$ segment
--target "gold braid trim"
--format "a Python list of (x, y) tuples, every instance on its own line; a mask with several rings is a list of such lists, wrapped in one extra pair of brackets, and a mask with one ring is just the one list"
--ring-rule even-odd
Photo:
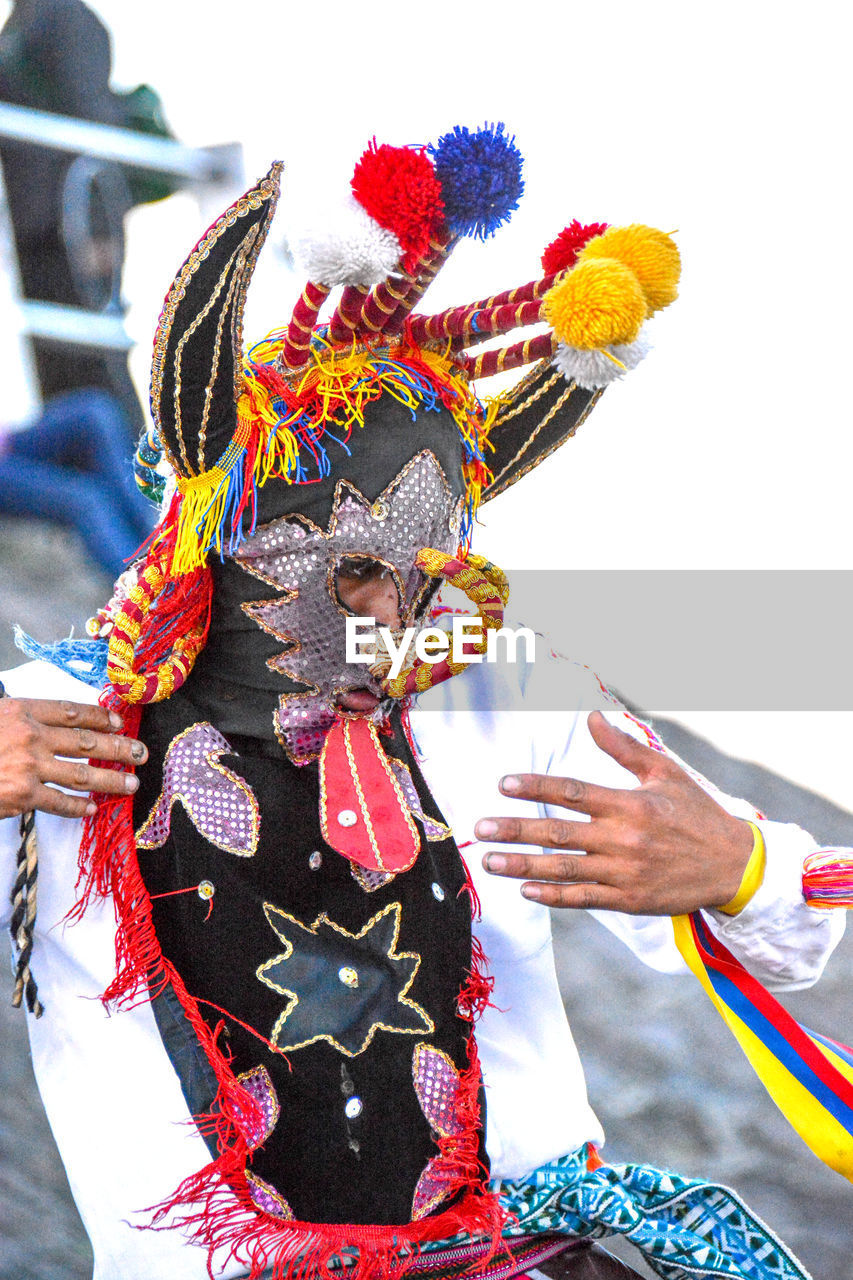
[(186, 679), (204, 643), (206, 627), (202, 620), (186, 634), (178, 638), (166, 659), (148, 673), (137, 672), (135, 665), (135, 647), (143, 622), (164, 586), (166, 579), (163, 564), (149, 563), (142, 571), (138, 581), (130, 591), (117, 616), (109, 640), (107, 667), (108, 678), (124, 701), (131, 703), (145, 703), (159, 701), (169, 697)]
[[(471, 640), (475, 653), (485, 653), (487, 646), (487, 631), (500, 629), (503, 622), (503, 610), (509, 597), (509, 588), (506, 576), (502, 570), (484, 557), (471, 554), (463, 565), (459, 566), (457, 558), (432, 548), (423, 548), (416, 556), (415, 565), (430, 577), (441, 577), (464, 592), (476, 606), (483, 628), (480, 640)], [(448, 655), (439, 665), (417, 661), (393, 679), (382, 679), (381, 684), (387, 696), (401, 698), (414, 691), (422, 692), (450, 676), (456, 675), (467, 669), (468, 661), (456, 662)]]

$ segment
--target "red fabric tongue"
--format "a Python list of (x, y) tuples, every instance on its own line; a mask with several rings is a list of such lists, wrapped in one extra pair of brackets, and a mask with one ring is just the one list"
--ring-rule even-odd
[(320, 820), (323, 837), (330, 846), (349, 860), (367, 869), (401, 872), (414, 865), (420, 846), (420, 837), (401, 790), (379, 741), (375, 726), (369, 720), (338, 717), (327, 735), (319, 763), (320, 777)]

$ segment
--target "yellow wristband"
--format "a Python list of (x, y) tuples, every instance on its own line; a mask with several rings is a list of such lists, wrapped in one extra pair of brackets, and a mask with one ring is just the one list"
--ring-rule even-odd
[(763, 880), (766, 863), (766, 849), (761, 831), (753, 822), (749, 823), (753, 833), (753, 849), (743, 874), (742, 880), (735, 896), (727, 903), (717, 909), (728, 915), (735, 916), (750, 902)]

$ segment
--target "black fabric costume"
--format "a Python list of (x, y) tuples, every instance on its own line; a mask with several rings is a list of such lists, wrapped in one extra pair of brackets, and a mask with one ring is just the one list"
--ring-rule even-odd
[[(376, 951), (332, 935), (306, 949), (309, 936), (292, 927), (288, 938), (304, 949), (311, 976), (300, 994), (300, 1036), (331, 1035), (356, 1048), (365, 1019), (405, 1027), (407, 1032), (377, 1030), (368, 1048), (349, 1057), (325, 1039), (279, 1056), (228, 1017), (223, 1045), (238, 1076), (262, 1062), (270, 1073), (282, 1108), (278, 1125), (252, 1161), (252, 1171), (277, 1189), (300, 1220), (364, 1223), (407, 1222), (411, 1216), (414, 1187), (437, 1148), (412, 1086), (412, 1053), (416, 1042), (426, 1041), (447, 1053), (460, 1071), (466, 1067), (469, 1023), (454, 1014), (457, 996), (471, 966), (470, 905), (461, 858), (452, 839), (423, 843), (414, 867), (367, 894), (351, 873), (350, 863), (324, 843), (319, 828), (317, 766), (293, 766), (278, 747), (270, 751), (257, 739), (241, 738), (239, 753), (220, 761), (245, 779), (253, 790), (262, 814), (257, 852), (250, 858), (236, 857), (206, 842), (177, 802), (172, 811), (170, 840), (160, 849), (140, 853), (140, 867), (154, 902), (154, 922), (165, 957), (178, 968), (213, 1030), (222, 1017), (207, 1001), (227, 1010), (268, 1040), (287, 1000), (256, 978), (257, 968), (285, 949), (265, 917), (264, 903), (272, 903), (308, 926), (323, 912), (350, 933), (357, 933), (386, 906), (400, 904), (397, 952), (415, 953), (420, 961), (409, 994), (436, 1026), (429, 1032), (421, 1015), (396, 999), (414, 965), (389, 963), (383, 956), (394, 914), (370, 930), (381, 934)], [(142, 726), (152, 761), (161, 762), (171, 740), (202, 717), (188, 693), (147, 709)], [(395, 715), (393, 734), (382, 740), (387, 751), (407, 763), (426, 812), (441, 820)], [(161, 784), (161, 767), (154, 762), (140, 772), (141, 784), (135, 803), (135, 823), (139, 826), (155, 801)], [(195, 892), (157, 898), (206, 880), (215, 885), (214, 905), (208, 920)], [(354, 992), (338, 979), (339, 968), (348, 965), (358, 969), (362, 986)], [(344, 1109), (348, 1097), (357, 1097), (364, 1106), (357, 1118), (347, 1119)], [(189, 1106), (199, 1108), (184, 1070)], [(322, 860), (315, 870), (308, 859), (319, 851)], [(363, 972), (369, 971), (376, 985), (367, 988)]]

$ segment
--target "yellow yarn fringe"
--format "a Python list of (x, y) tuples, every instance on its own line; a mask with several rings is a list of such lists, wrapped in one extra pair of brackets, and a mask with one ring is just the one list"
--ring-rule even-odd
[[(300, 422), (310, 427), (326, 425), (346, 436), (356, 427), (364, 427), (366, 407), (385, 393), (416, 413), (423, 401), (410, 381), (419, 373), (406, 367), (409, 360), (428, 368), (432, 385), (455, 420), (460, 435), (473, 456), (462, 463), (469, 509), (473, 519), (491, 474), (481, 457), (489, 447), (488, 434), (506, 401), (504, 396), (493, 397), (483, 408), (458, 366), (447, 353), (409, 348), (405, 343), (389, 348), (354, 348), (345, 353), (315, 339), (308, 368), (288, 386), (298, 402), (291, 408), (274, 405), (272, 396), (249, 362), (243, 369), (243, 389), (237, 404), (238, 428), (226, 451), (208, 471), (176, 481), (180, 499), (170, 576), (184, 574), (205, 565), (209, 551), (227, 552), (229, 527), (246, 484), (261, 487), (272, 477), (293, 481), (299, 467), (299, 438), (295, 429)], [(285, 331), (276, 329), (250, 351), (254, 364), (273, 364), (281, 349)], [(251, 447), (255, 449), (250, 475), (241, 472)]]

